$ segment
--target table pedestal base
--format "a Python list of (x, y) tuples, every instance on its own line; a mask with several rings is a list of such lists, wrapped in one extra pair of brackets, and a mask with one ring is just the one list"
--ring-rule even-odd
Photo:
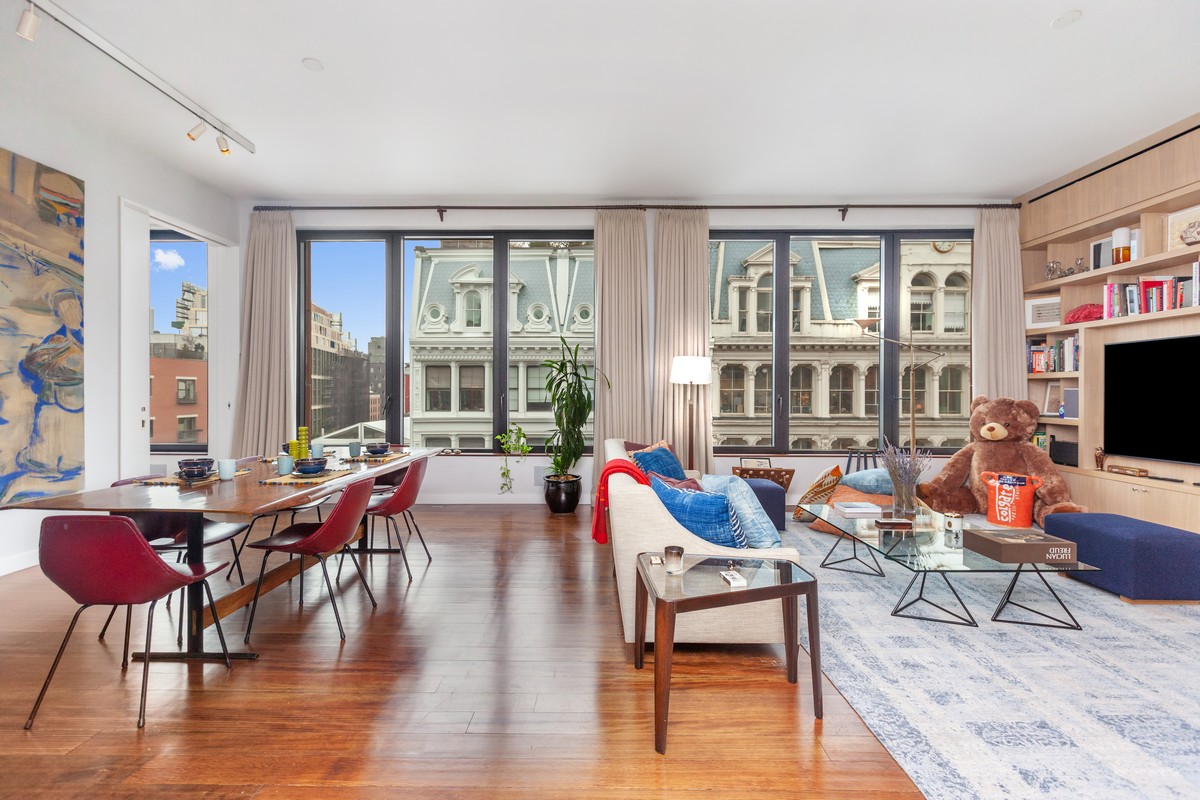
[[(977, 623), (944, 573), (938, 573), (943, 579), (953, 595), (962, 613), (957, 610), (940, 605), (925, 596), (925, 589), (926, 579), (929, 573), (916, 573), (902, 594), (892, 612), (893, 616), (974, 627), (978, 627)], [(918, 602), (922, 602), (937, 609), (951, 618), (928, 617), (917, 614), (910, 614), (902, 613)], [(916, 597), (906, 603), (904, 601), (919, 577), (920, 585)]]
[[(1022, 574), (1030, 574), (1027, 572), (1021, 573), (1026, 564), (1020, 564), (1017, 569), (991, 619), (997, 622), (1078, 630), (1082, 629), (1080, 625), (1057, 593), (1052, 588), (1035, 564), (1030, 564), (1034, 572), (1069, 619), (1069, 621), (1060, 618), (1015, 602), (1011, 598), (1016, 585)], [(1010, 605), (1049, 620), (1051, 622), (1041, 622), (1012, 619), (999, 619), (1000, 615), (1005, 608)]]

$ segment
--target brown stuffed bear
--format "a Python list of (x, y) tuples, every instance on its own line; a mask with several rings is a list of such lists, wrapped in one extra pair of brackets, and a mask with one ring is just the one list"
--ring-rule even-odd
[(1036, 428), (1039, 411), (1035, 403), (1007, 398), (990, 399), (978, 395), (971, 403), (970, 428), (973, 440), (953, 455), (933, 481), (918, 485), (918, 496), (937, 512), (986, 513), (988, 496), (987, 486), (978, 476), (986, 471), (1039, 477), (1043, 483), (1036, 493), (1033, 511), (1034, 520), (1040, 527), (1046, 514), (1065, 512), (1080, 512), (1088, 510), (1070, 501), (1069, 488), (1046, 453), (1029, 440)]

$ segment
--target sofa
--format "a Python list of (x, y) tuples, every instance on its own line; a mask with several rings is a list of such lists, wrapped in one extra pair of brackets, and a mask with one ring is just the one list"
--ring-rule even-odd
[[(737, 558), (755, 557), (784, 559), (801, 564), (796, 548), (738, 549), (715, 545), (694, 535), (674, 519), (650, 486), (640, 484), (628, 474), (615, 473), (609, 477), (607, 485), (608, 510), (607, 529), (612, 548), (625, 643), (633, 644), (635, 638), (634, 617), (637, 574), (636, 557), (641, 552), (662, 553), (664, 546), (681, 545), (686, 553)], [(763, 602), (680, 614), (676, 621), (675, 642), (695, 643), (783, 643), (782, 603)], [(630, 461), (622, 439), (606, 439), (603, 448), (605, 463), (615, 459)], [(647, 620), (647, 641), (653, 641), (654, 614), (650, 613)], [(690, 472), (689, 477), (698, 477), (698, 473)]]

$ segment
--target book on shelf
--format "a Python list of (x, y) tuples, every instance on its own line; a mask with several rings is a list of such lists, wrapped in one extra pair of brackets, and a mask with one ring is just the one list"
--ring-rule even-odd
[(835, 509), (843, 516), (849, 518), (863, 517), (862, 518), (876, 517), (880, 515), (882, 511), (880, 506), (872, 503), (861, 501), (838, 501), (833, 504)]
[(1032, 438), (1032, 442), (1043, 451), (1048, 452), (1049, 450), (1049, 438), (1047, 432), (1044, 430), (1034, 431)]

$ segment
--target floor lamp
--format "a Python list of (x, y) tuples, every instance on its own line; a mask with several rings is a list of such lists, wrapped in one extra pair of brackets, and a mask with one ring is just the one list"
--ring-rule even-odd
[[(909, 405), (910, 427), (910, 455), (915, 463), (917, 454), (915, 386), (916, 370), (926, 366), (946, 354), (913, 343), (913, 333), (910, 326), (907, 342), (872, 333), (868, 329), (877, 325), (882, 321), (878, 317), (868, 319), (855, 319), (854, 322), (860, 326), (862, 334), (881, 341), (893, 343), (909, 349), (910, 355)], [(916, 351), (932, 354), (931, 358), (918, 365), (916, 361)]]
[(712, 358), (700, 356), (674, 356), (672, 363), (669, 381), (674, 384), (687, 386), (688, 412), (688, 470), (694, 470), (695, 420), (694, 422), (695, 391), (692, 387), (698, 385), (712, 385)]

